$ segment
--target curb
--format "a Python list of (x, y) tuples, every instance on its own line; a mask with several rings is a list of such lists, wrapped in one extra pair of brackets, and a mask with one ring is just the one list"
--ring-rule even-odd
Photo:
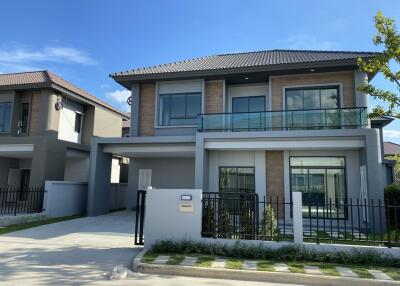
[(141, 260), (144, 255), (147, 251), (147, 249), (143, 248), (135, 257), (133, 261), (132, 262), (132, 270), (135, 272), (142, 272), (140, 271), (139, 270), (139, 266), (142, 265)]
[[(279, 283), (291, 283), (296, 282), (296, 284), (313, 285), (340, 286), (346, 285), (359, 286), (392, 285), (400, 285), (400, 282), (396, 281), (380, 280), (375, 279), (355, 278), (332, 276), (306, 274), (257, 271), (225, 269), (205, 268), (201, 267), (183, 266), (161, 265), (144, 264), (139, 262), (136, 266), (136, 271), (148, 274), (158, 274), (184, 276), (203, 278), (211, 278), (248, 281)], [(135, 265), (136, 257), (134, 263)]]

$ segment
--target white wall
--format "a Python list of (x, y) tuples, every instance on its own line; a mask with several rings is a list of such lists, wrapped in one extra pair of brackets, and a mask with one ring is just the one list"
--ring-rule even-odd
[(111, 164), (111, 183), (119, 183), (120, 179), (120, 168), (119, 159), (117, 158), (113, 158)]
[[(186, 239), (197, 240), (201, 239), (201, 233), (202, 211), (201, 205), (202, 191), (201, 189), (148, 189), (146, 197), (146, 212), (144, 228), (144, 235), (145, 247), (148, 248), (158, 240), (165, 239)], [(193, 212), (183, 212), (179, 209), (181, 204), (192, 204), (193, 208)], [(181, 201), (181, 195), (192, 195), (192, 201)]]
[(266, 110), (268, 110), (268, 103), (269, 105), (268, 94), (269, 89), (267, 83), (263, 84), (256, 84), (236, 85), (228, 86), (227, 91), (227, 96), (226, 96), (228, 103), (227, 101), (228, 112), (232, 112), (232, 98), (235, 97), (259, 96), (263, 96), (262, 95), (266, 96)]
[(255, 184), (256, 192), (261, 197), (265, 196), (266, 192), (266, 172), (265, 155), (265, 151), (261, 150), (257, 151), (209, 151), (209, 192), (219, 192), (219, 166), (236, 167), (255, 167)]
[(87, 182), (88, 182), (89, 176), (89, 172), (90, 158), (67, 158), (65, 159), (64, 180), (66, 181)]
[[(83, 114), (83, 106), (70, 102), (64, 102), (64, 108), (60, 110), (60, 114), (58, 134), (58, 139), (71, 142), (77, 143), (81, 143), (82, 125), (84, 124), (81, 124), (81, 132), (79, 133), (75, 132), (75, 113), (79, 113)], [(84, 119), (82, 115), (82, 123)]]
[(45, 181), (45, 187), (44, 206), (45, 212), (48, 217), (59, 217), (76, 215), (85, 213), (86, 211), (87, 193), (88, 187), (87, 183), (76, 182), (60, 181)]

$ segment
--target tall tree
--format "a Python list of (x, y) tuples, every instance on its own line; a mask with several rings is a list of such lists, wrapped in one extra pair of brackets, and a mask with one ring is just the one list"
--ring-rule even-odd
[[(374, 18), (375, 26), (377, 30), (377, 34), (374, 36), (373, 41), (376, 46), (384, 45), (384, 50), (380, 53), (375, 54), (372, 58), (365, 60), (359, 58), (358, 63), (360, 70), (371, 74), (382, 73), (385, 78), (396, 85), (399, 92), (400, 92), (400, 72), (393, 69), (394, 64), (398, 67), (400, 63), (400, 35), (398, 31), (394, 20), (386, 17), (379, 11)], [(399, 108), (400, 104), (400, 95), (386, 90), (380, 89), (368, 83), (365, 83), (359, 87), (359, 91), (365, 94), (369, 94), (387, 103), (388, 106), (386, 108), (379, 105), (373, 109), (369, 116), (373, 118), (381, 116), (387, 116), (400, 119), (400, 112)]]

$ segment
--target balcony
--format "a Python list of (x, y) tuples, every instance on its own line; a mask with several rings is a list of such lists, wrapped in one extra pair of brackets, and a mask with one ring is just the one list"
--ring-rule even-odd
[(361, 128), (368, 125), (368, 115), (367, 108), (363, 107), (359, 108), (322, 109), (304, 110), (276, 111), (251, 112), (247, 113), (230, 113), (200, 114), (198, 117), (198, 132), (215, 132), (232, 131), (236, 132), (245, 131), (260, 131), (283, 130), (308, 130), (331, 129), (348, 129)]

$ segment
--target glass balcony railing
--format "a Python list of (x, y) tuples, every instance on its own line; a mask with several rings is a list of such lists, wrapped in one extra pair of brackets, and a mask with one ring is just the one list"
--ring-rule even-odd
[(277, 111), (252, 112), (246, 113), (232, 113), (200, 114), (198, 117), (198, 132), (237, 131), (257, 131), (280, 130), (303, 130), (326, 129), (348, 129), (364, 127), (368, 125), (368, 115), (367, 108), (348, 108), (332, 109)]

